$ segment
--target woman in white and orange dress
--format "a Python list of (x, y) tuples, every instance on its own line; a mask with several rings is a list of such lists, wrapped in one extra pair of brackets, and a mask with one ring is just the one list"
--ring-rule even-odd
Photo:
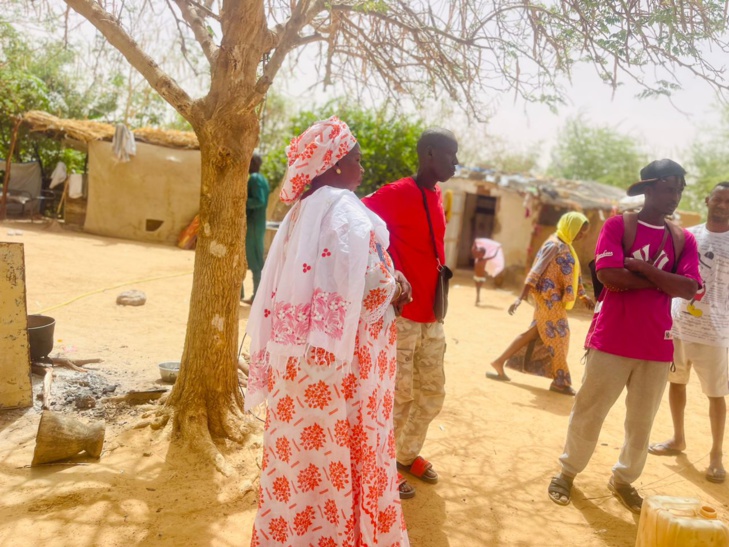
[(292, 141), (287, 151), (289, 166), (281, 192), (282, 201), (294, 204), (280, 227), (264, 267), (260, 288), (251, 310), (247, 330), (251, 337), (251, 365), (246, 407), (251, 408), (266, 400), (267, 408), (259, 505), (252, 536), (252, 545), (313, 545), (319, 547), (372, 545), (409, 546), (399, 499), (392, 414), (396, 365), (396, 311), (410, 299), (410, 287), (400, 273), (395, 271), (387, 253), (388, 233), (384, 222), (362, 205), (353, 191), (362, 182), (361, 152), (347, 125), (334, 117), (315, 124)]

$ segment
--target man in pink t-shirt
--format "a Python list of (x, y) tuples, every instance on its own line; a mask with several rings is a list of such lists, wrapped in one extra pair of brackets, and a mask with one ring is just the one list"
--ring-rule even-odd
[(552, 479), (548, 489), (550, 499), (561, 506), (569, 504), (573, 478), (585, 468), (595, 449), (604, 419), (623, 390), (627, 388), (624, 443), (607, 487), (621, 503), (634, 513), (640, 513), (643, 499), (631, 484), (641, 475), (646, 461), (650, 431), (664, 391), (673, 353), (671, 306), (672, 297), (691, 299), (701, 285), (697, 245), (693, 235), (684, 230), (685, 243), (679, 257), (675, 257), (674, 240), (664, 218), (675, 211), (685, 186), (685, 170), (675, 161), (664, 159), (655, 161), (641, 170), (641, 180), (628, 188), (628, 196), (645, 194), (644, 206), (640, 212), (634, 240), (626, 253), (623, 248), (624, 219), (621, 215), (608, 219), (601, 230), (595, 251), (597, 277), (604, 284), (586, 341), (587, 354), (583, 383), (576, 397), (570, 419), (564, 451), (560, 458), (562, 469), (560, 474)]

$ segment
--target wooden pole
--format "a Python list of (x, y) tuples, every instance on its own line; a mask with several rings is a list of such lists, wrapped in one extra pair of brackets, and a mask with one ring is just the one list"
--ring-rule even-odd
[(47, 367), (45, 373), (43, 381), (43, 392), (42, 410), (49, 410), (51, 401), (51, 386), (53, 378), (53, 370), (51, 367)]
[(6, 157), (6, 165), (2, 191), (2, 195), (0, 199), (0, 220), (6, 220), (6, 213), (7, 197), (12, 159), (17, 138), (17, 137), (22, 119), (20, 116), (15, 119), (15, 123), (13, 128), (10, 145)]
[(64, 184), (63, 192), (57, 208), (56, 214), (56, 218), (60, 218), (60, 213), (66, 199), (66, 197), (68, 190), (69, 183), (68, 181), (68, 177), (67, 177), (63, 184)]

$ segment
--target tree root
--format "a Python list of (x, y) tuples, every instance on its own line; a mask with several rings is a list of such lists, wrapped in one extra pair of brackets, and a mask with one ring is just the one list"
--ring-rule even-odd
[[(144, 413), (141, 420), (133, 426), (135, 430), (149, 427), (153, 430), (159, 430), (165, 427), (174, 415), (173, 442), (178, 443), (183, 446), (187, 446), (189, 450), (201, 455), (203, 461), (208, 461), (224, 476), (229, 477), (235, 474), (235, 470), (227, 461), (214, 442), (207, 425), (207, 420), (204, 414), (185, 413), (185, 416), (176, 416), (170, 408), (164, 407), (159, 409)], [(239, 429), (238, 434), (242, 441), (244, 436)], [(184, 423), (184, 433), (182, 429), (182, 423)], [(231, 424), (235, 421), (231, 419)]]
[(168, 412), (159, 417), (150, 424), (151, 429), (158, 430), (164, 428), (168, 423), (171, 416)]
[(178, 442), (186, 443), (192, 450), (201, 454), (205, 460), (210, 461), (220, 473), (227, 477), (232, 476), (235, 472), (234, 468), (229, 464), (214, 442), (208, 427), (208, 419), (207, 414), (203, 412), (200, 414), (188, 411), (176, 413), (174, 423), (173, 430), (174, 440)]
[(234, 407), (226, 416), (222, 417), (222, 422), (224, 433), (224, 437), (232, 440), (238, 443), (243, 443), (252, 431), (253, 427), (250, 421), (246, 420), (245, 415), (238, 409)]
[(134, 429), (142, 429), (149, 426), (152, 430), (160, 430), (166, 426), (172, 416), (172, 410), (166, 407), (162, 407), (142, 414), (142, 419), (133, 426)]
[(235, 470), (226, 460), (222, 451), (229, 447), (225, 441), (232, 441), (237, 444), (243, 444), (252, 432), (261, 426), (245, 415), (242, 410), (243, 398), (237, 386), (227, 401), (222, 397), (218, 400), (212, 399), (207, 401), (191, 397), (186, 393), (178, 392), (179, 385), (175, 387), (163, 407), (144, 413), (141, 421), (134, 427), (138, 428), (149, 427), (154, 430), (164, 428), (172, 417), (172, 441), (178, 448), (185, 447), (184, 452), (192, 451), (203, 457), (195, 459), (212, 463), (218, 471), (229, 477)]
[(228, 478), (235, 474), (235, 470), (227, 461), (212, 440), (206, 428), (202, 428), (202, 434), (190, 442), (191, 447), (197, 451), (201, 452), (203, 456), (212, 461), (218, 471)]

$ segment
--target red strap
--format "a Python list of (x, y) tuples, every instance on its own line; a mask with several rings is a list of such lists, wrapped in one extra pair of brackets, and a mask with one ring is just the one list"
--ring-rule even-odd
[(413, 462), (410, 467), (410, 473), (419, 478), (423, 476), (433, 465), (422, 457), (423, 456), (418, 456)]

